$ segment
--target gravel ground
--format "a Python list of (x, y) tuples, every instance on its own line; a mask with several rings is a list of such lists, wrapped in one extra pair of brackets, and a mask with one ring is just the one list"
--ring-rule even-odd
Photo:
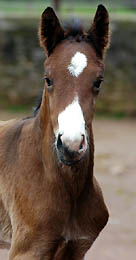
[[(136, 121), (127, 121), (95, 120), (94, 123), (95, 147), (95, 174), (101, 185), (110, 214), (110, 218), (108, 224), (87, 254), (85, 260), (123, 260), (136, 259)], [(8, 260), (8, 252), (4, 250), (0, 250), (0, 260)], [(13, 116), (6, 113), (0, 113), (0, 119), (10, 118)]]

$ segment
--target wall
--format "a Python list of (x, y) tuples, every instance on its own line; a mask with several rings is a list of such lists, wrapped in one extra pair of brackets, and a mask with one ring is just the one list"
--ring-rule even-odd
[[(1, 19), (0, 24), (0, 108), (6, 104), (34, 104), (34, 101), (38, 95), (44, 83), (42, 79), (44, 72), (43, 66), (44, 58), (44, 54), (42, 50), (39, 46), (38, 33), (37, 34), (39, 21), (36, 19), (9, 19), (7, 20)], [(101, 92), (97, 104), (97, 111), (101, 113), (124, 113), (128, 115), (136, 116), (136, 57), (135, 59), (136, 51), (136, 22), (117, 22), (111, 24), (111, 45), (106, 56), (105, 65), (105, 81), (102, 86)]]

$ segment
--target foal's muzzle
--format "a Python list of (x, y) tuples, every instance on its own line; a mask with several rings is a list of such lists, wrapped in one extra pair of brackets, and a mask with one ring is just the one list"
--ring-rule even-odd
[(87, 149), (87, 145), (85, 141), (85, 136), (83, 135), (81, 135), (81, 139), (75, 142), (71, 142), (68, 146), (63, 140), (63, 135), (61, 135), (59, 134), (58, 136), (56, 145), (57, 149), (57, 154), (60, 161), (65, 164), (71, 166), (69, 165), (73, 165), (79, 162), (84, 156)]

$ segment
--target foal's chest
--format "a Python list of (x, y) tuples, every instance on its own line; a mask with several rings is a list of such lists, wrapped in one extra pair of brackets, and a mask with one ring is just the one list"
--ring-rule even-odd
[(89, 238), (89, 234), (86, 233), (82, 226), (79, 225), (81, 224), (79, 224), (77, 219), (75, 218), (77, 217), (71, 217), (67, 223), (64, 227), (62, 234), (63, 237), (66, 241), (67, 242), (71, 240), (87, 239)]

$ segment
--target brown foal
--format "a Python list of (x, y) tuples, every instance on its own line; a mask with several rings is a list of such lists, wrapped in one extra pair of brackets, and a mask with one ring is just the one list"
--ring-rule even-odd
[(94, 147), (92, 127), (92, 122), (96, 97), (99, 91), (104, 69), (103, 59), (109, 40), (109, 20), (108, 13), (104, 6), (99, 5), (92, 25), (86, 34), (80, 25), (74, 24), (65, 31), (62, 28), (52, 8), (47, 8), (42, 15), (39, 33), (41, 46), (43, 47), (47, 56), (45, 64), (45, 85), (39, 109), (37, 109), (34, 117), (28, 119), (16, 120), (12, 120), (5, 122), (0, 122), (0, 246), (10, 248), (9, 260), (80, 260), (84, 258), (85, 254), (106, 224), (108, 219), (108, 212), (104, 202), (101, 190), (93, 174), (94, 156)]

